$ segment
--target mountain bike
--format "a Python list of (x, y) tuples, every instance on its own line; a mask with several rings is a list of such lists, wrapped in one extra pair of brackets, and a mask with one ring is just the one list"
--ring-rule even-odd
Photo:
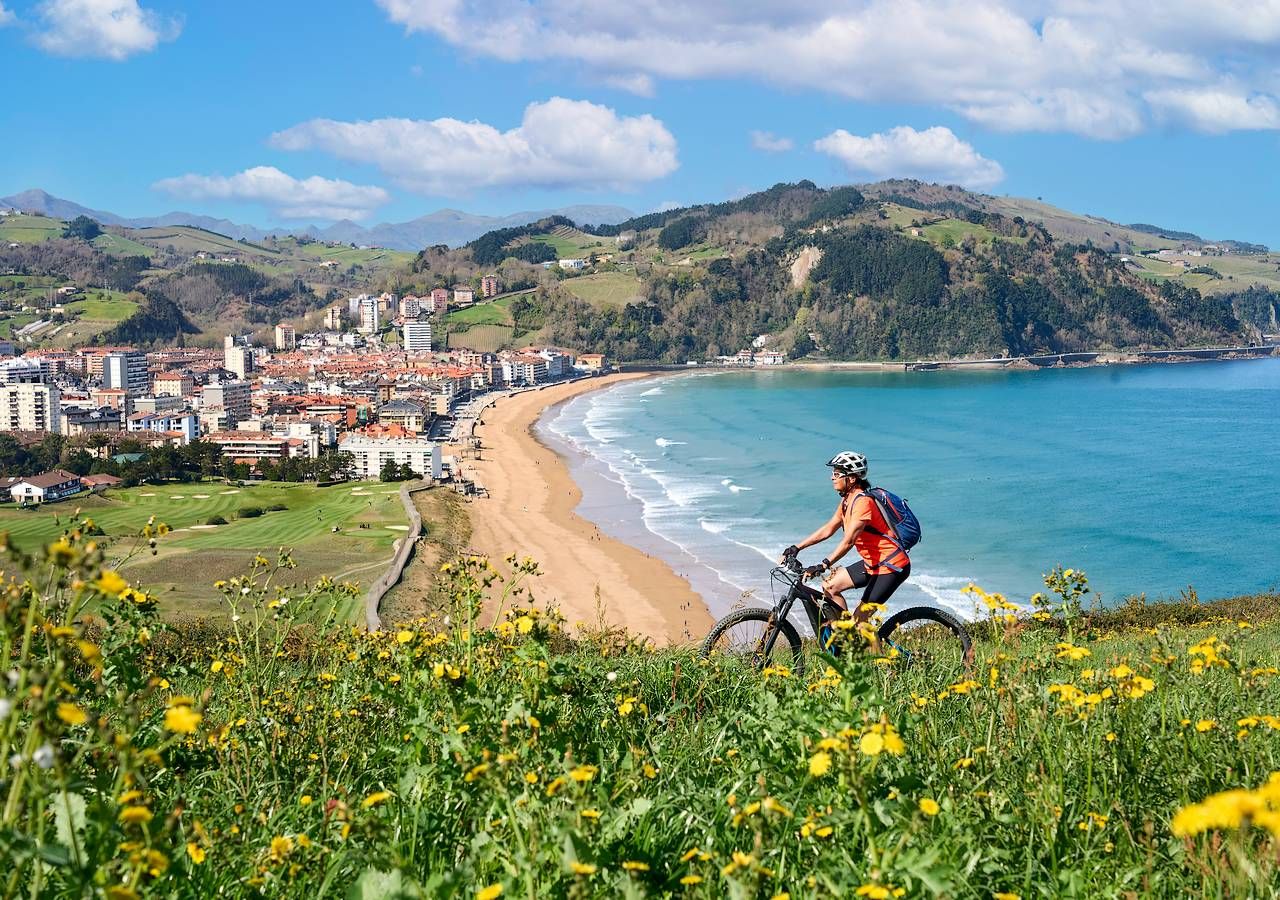
[[(821, 592), (805, 583), (804, 570), (796, 558), (792, 556), (771, 570), (771, 582), (777, 595), (779, 585), (786, 588), (771, 608), (749, 607), (735, 610), (718, 621), (705, 639), (702, 649), (703, 656), (718, 654), (736, 657), (757, 670), (779, 664), (788, 666), (798, 674), (802, 673), (805, 661), (799, 632), (788, 617), (797, 601), (802, 605), (814, 635), (822, 635), (822, 623), (837, 620), (843, 612), (828, 601)], [(895, 613), (876, 627), (876, 636), (883, 647), (899, 656), (905, 665), (934, 670), (943, 679), (969, 667), (974, 659), (971, 638), (961, 622), (948, 612), (934, 607), (916, 606)]]

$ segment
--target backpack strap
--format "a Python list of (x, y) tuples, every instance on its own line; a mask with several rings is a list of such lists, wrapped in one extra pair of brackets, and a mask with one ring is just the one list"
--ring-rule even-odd
[(883, 565), (896, 573), (901, 573), (904, 569), (887, 561), (901, 556), (909, 562), (909, 555), (899, 539), (893, 526), (892, 521), (879, 497), (871, 491), (862, 491), (853, 497), (854, 501), (863, 495), (870, 498), (875, 507), (880, 513), (890, 533), (886, 534), (868, 523), (863, 529), (892, 542), (897, 549), (895, 553), (880, 561), (879, 565)]

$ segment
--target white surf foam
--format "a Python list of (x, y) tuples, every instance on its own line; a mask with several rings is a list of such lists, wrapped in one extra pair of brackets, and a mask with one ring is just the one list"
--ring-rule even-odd
[(663, 448), (671, 446), (684, 445), (688, 442), (672, 440), (662, 437), (658, 437), (655, 441), (656, 445)]
[(663, 387), (657, 386), (644, 391), (639, 396), (644, 397), (660, 395), (664, 393)]
[(730, 484), (729, 487), (730, 491), (736, 494), (745, 491), (750, 491), (754, 488), (747, 486), (735, 484)]

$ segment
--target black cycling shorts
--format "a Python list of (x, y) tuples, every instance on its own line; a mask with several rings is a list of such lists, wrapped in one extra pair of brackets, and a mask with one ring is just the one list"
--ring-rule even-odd
[(866, 572), (865, 563), (860, 560), (856, 563), (845, 567), (854, 587), (864, 587), (859, 604), (871, 603), (884, 604), (910, 575), (910, 563), (900, 571), (874, 575), (870, 575)]

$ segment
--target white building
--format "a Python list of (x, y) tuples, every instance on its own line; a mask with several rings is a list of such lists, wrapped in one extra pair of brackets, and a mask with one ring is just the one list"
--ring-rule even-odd
[(48, 364), (38, 358), (26, 357), (17, 357), (0, 363), (0, 383), (8, 384), (23, 383), (38, 383), (47, 380), (50, 373)]
[(238, 379), (244, 380), (254, 371), (254, 357), (252, 348), (241, 346), (229, 345), (224, 348), (224, 369), (236, 375)]
[(360, 300), (359, 309), (359, 331), (365, 334), (376, 334), (380, 329), (381, 325), (379, 301), (377, 297), (366, 297)]
[(146, 394), (149, 384), (149, 376), (146, 353), (136, 350), (108, 353), (103, 358), (103, 385), (108, 389), (120, 389), (135, 395)]
[(577, 259), (567, 258), (558, 260), (559, 269), (571, 271), (580, 271), (584, 269), (587, 263), (585, 259)]
[(371, 438), (357, 433), (349, 433), (338, 443), (339, 450), (350, 455), (352, 459), (350, 469), (351, 477), (360, 480), (375, 480), (379, 478), (385, 464), (390, 461), (398, 465), (408, 465), (411, 470), (422, 477), (438, 479), (442, 477), (442, 459), (439, 445), (430, 441), (418, 439)]
[(56, 385), (24, 382), (0, 385), (0, 431), (47, 431), (57, 433), (61, 431), (60, 394)]
[(227, 413), (229, 423), (226, 427), (232, 427), (241, 420), (249, 418), (251, 414), (251, 388), (248, 382), (242, 381), (211, 382), (203, 388), (201, 409), (222, 409)]
[(432, 327), (430, 321), (408, 321), (403, 327), (403, 339), (405, 351), (411, 353), (430, 352), (432, 348)]
[(400, 315), (406, 318), (416, 318), (421, 315), (423, 305), (419, 297), (411, 295), (407, 295), (401, 298), (399, 308)]
[(296, 332), (292, 325), (282, 323), (275, 327), (275, 350), (287, 351), (295, 349), (297, 344)]

